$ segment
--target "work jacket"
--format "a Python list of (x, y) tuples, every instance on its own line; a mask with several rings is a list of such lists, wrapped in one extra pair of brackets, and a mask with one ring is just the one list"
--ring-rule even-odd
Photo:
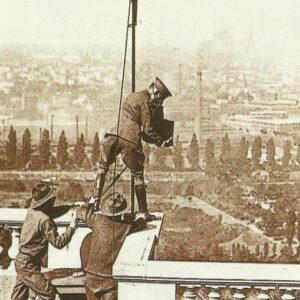
[(153, 123), (154, 119), (153, 116), (155, 112), (149, 107), (148, 102), (150, 99), (150, 95), (147, 90), (143, 90), (143, 91), (132, 93), (125, 99), (122, 107), (120, 119), (120, 128), (119, 132), (120, 136), (129, 140), (136, 144), (140, 144), (141, 140), (141, 132), (143, 132), (145, 139), (148, 143), (152, 143), (160, 146), (163, 142), (162, 138), (155, 128)]
[(130, 233), (137, 230), (142, 230), (144, 225), (138, 222), (126, 221), (117, 221), (117, 216), (113, 222), (112, 217), (108, 217), (99, 213), (93, 213), (92, 206), (85, 208), (80, 208), (77, 212), (77, 217), (88, 225), (93, 230), (92, 234), (92, 238), (86, 271), (91, 274), (104, 277), (112, 277), (112, 267), (114, 262), (126, 236)]
[(61, 236), (57, 231), (57, 227), (53, 219), (40, 210), (29, 208), (26, 218), (23, 225), (20, 237), (19, 250), (21, 254), (27, 254), (32, 257), (42, 257), (47, 251), (49, 242), (56, 248), (60, 249), (69, 243), (74, 232), (74, 228), (68, 227), (65, 232)]

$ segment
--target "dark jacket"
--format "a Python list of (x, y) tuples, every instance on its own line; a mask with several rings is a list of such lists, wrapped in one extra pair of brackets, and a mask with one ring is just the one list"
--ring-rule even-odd
[(91, 274), (99, 276), (110, 277), (112, 276), (112, 267), (114, 262), (126, 236), (137, 228), (138, 225), (143, 229), (139, 224), (128, 221), (117, 221), (113, 222), (112, 218), (103, 215), (99, 213), (92, 213), (92, 206), (87, 208), (80, 208), (77, 213), (78, 218), (87, 224), (93, 230), (92, 239), (86, 271)]
[(153, 143), (159, 146), (163, 143), (163, 140), (153, 125), (153, 116), (154, 112), (149, 108), (148, 102), (150, 99), (150, 95), (147, 90), (143, 90), (143, 91), (132, 93), (126, 98), (123, 104), (121, 112), (120, 125), (120, 136), (132, 141), (133, 143), (138, 144), (140, 143), (140, 134), (142, 130), (148, 143)]

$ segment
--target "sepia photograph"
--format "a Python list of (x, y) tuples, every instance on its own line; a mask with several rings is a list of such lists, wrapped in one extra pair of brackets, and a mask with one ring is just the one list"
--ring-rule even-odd
[(300, 0), (74, 0), (0, 0), (0, 300), (133, 300), (300, 300)]

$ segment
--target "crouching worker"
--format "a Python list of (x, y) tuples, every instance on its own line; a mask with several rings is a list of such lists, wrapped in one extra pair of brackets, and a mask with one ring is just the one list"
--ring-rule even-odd
[(101, 199), (100, 210), (93, 213), (93, 205), (96, 199), (91, 197), (90, 204), (86, 207), (81, 207), (77, 212), (77, 217), (88, 225), (93, 230), (91, 246), (86, 270), (85, 285), (87, 300), (94, 300), (98, 299), (105, 300), (117, 300), (117, 283), (112, 277), (112, 266), (126, 236), (135, 231), (145, 229), (146, 225), (146, 220), (142, 218), (133, 221), (129, 213), (125, 213), (127, 209), (127, 202), (125, 198), (118, 193), (114, 201), (111, 195)]
[[(101, 198), (106, 178), (109, 168), (115, 161), (120, 153), (124, 163), (129, 169), (135, 181), (135, 191), (139, 212), (139, 217), (142, 217), (148, 221), (155, 220), (155, 215), (150, 213), (148, 209), (146, 188), (144, 180), (144, 167), (145, 157), (142, 145), (142, 140), (150, 144), (154, 144), (159, 147), (167, 146), (170, 142), (170, 139), (165, 140), (161, 135), (157, 127), (158, 121), (162, 121), (163, 102), (172, 95), (164, 83), (157, 77), (155, 81), (146, 89), (135, 93), (131, 93), (125, 100), (122, 106), (120, 117), (120, 130), (119, 135), (108, 133), (100, 147), (101, 155), (101, 159), (99, 163), (99, 172), (97, 176), (97, 182), (96, 187), (97, 191), (97, 195)], [(98, 210), (98, 204), (95, 209)]]
[(70, 242), (71, 238), (74, 233), (76, 225), (76, 215), (72, 217), (70, 224), (66, 230), (62, 235), (58, 234), (56, 225), (53, 218), (63, 214), (69, 210), (70, 206), (60, 207), (54, 207), (56, 196), (55, 197), (54, 187), (41, 183), (33, 187), (32, 192), (32, 199), (31, 206), (28, 211), (20, 236), (19, 253), (16, 258), (15, 264), (17, 275), (16, 281), (11, 298), (13, 300), (27, 300), (29, 296), (29, 288), (38, 296), (34, 299), (51, 300), (55, 300), (55, 289), (51, 284), (49, 280), (45, 278), (41, 272), (42, 260), (47, 251), (49, 242), (55, 247), (61, 249)]

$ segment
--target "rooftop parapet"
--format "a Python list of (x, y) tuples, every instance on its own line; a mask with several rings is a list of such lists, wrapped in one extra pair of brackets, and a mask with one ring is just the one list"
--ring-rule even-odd
[[(226, 294), (227, 299), (273, 299), (270, 295), (277, 295), (277, 299), (293, 300), (300, 299), (300, 266), (295, 264), (268, 264), (246, 263), (206, 262), (162, 261), (155, 260), (154, 251), (162, 226), (163, 214), (158, 214), (159, 220), (152, 222), (154, 228), (129, 235), (124, 242), (113, 267), (113, 276), (118, 282), (118, 294), (119, 300), (131, 299), (156, 300), (179, 299), (220, 299)], [(68, 268), (77, 267), (80, 263), (79, 249), (83, 238), (89, 232), (87, 227), (82, 227), (77, 230), (77, 241), (70, 245), (66, 253), (49, 247), (49, 267), (59, 268), (64, 267)], [(60, 279), (52, 280), (61, 295), (70, 293), (79, 294), (84, 292), (83, 278), (74, 279), (70, 276)], [(9, 288), (7, 273), (0, 271), (0, 290)], [(14, 220), (18, 225), (23, 221), (17, 217), (25, 214), (18, 210), (11, 210), (9, 217), (15, 216)], [(63, 231), (66, 224), (62, 218), (57, 224)], [(0, 219), (7, 215), (8, 211), (0, 210)], [(72, 259), (66, 257), (71, 255)]]

